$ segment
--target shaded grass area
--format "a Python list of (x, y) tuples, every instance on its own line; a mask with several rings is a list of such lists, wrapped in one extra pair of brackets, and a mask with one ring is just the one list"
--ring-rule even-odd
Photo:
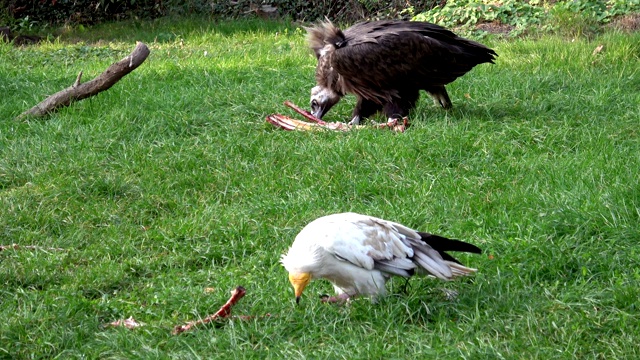
[[(163, 358), (404, 357), (409, 353), (448, 358), (631, 358), (637, 356), (640, 211), (639, 77), (639, 35), (605, 34), (590, 40), (551, 37), (536, 40), (486, 41), (500, 54), (496, 66), (480, 66), (448, 87), (455, 108), (448, 112), (437, 109), (425, 95), (412, 115), (412, 126), (404, 135), (372, 129), (343, 134), (284, 132), (265, 124), (264, 117), (273, 111), (293, 115), (281, 103), (288, 99), (305, 106), (313, 82), (314, 58), (304, 47), (303, 33), (293, 25), (256, 22), (158, 21), (107, 25), (64, 36), (59, 42), (21, 49), (0, 44), (0, 90), (5, 97), (0, 104), (0, 244), (41, 245), (42, 251), (0, 251), (0, 353), (5, 358)], [(463, 262), (481, 270), (475, 278), (444, 284), (428, 279), (412, 279), (406, 293), (401, 278), (391, 283), (391, 296), (375, 305), (361, 299), (346, 307), (324, 306), (314, 295), (332, 291), (327, 283), (315, 282), (299, 307), (295, 307), (285, 272), (277, 262), (301, 227), (318, 216), (340, 211), (356, 211), (398, 221), (412, 227), (470, 241), (486, 250), (485, 256), (462, 256)], [(44, 120), (17, 122), (11, 119), (48, 95), (70, 85), (80, 69), (88, 80), (131, 51), (135, 40), (145, 41), (153, 52), (143, 65), (106, 92), (65, 109)], [(236, 285), (246, 286), (249, 294), (233, 309), (236, 314), (273, 316), (213, 326), (173, 338), (171, 327), (216, 311)], [(326, 116), (331, 122), (348, 120), (355, 99), (347, 98)], [(134, 331), (102, 327), (106, 323), (131, 316), (147, 325)], [(460, 293), (455, 301), (446, 300), (442, 287)], [(605, 44), (605, 52), (592, 54), (598, 44)], [(48, 246), (64, 248), (63, 252), (47, 251)]]

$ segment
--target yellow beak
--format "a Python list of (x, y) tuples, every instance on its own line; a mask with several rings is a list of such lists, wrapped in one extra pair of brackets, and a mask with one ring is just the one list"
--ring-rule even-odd
[(311, 280), (311, 274), (307, 273), (289, 273), (289, 280), (293, 287), (296, 299), (296, 304), (299, 304), (303, 291), (308, 284)]

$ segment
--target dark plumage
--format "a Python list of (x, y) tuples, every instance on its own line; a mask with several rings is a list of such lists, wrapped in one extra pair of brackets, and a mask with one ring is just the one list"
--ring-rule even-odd
[(327, 21), (308, 29), (308, 41), (318, 60), (316, 71), (317, 86), (311, 90), (311, 113), (320, 118), (347, 93), (356, 94), (357, 101), (350, 124), (357, 124), (361, 119), (382, 110), (389, 120), (406, 116), (418, 100), (420, 90), (425, 90), (434, 98), (435, 102), (445, 108), (452, 107), (445, 86), (469, 71), (475, 66), (482, 63), (493, 63), (496, 56), (495, 51), (477, 42), (463, 38), (444, 28), (430, 23), (395, 20), (384, 20), (359, 23), (343, 31)]

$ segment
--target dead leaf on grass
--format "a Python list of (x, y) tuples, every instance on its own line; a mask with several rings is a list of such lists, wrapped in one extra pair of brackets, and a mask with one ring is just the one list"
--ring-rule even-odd
[(139, 327), (144, 326), (144, 323), (141, 323), (137, 321), (132, 317), (128, 317), (130, 318), (117, 320), (105, 325), (107, 327), (118, 327), (123, 326), (129, 329), (133, 329)]
[(592, 53), (592, 56), (595, 56), (603, 51), (605, 46), (602, 44), (600, 44), (600, 45), (596, 47)]

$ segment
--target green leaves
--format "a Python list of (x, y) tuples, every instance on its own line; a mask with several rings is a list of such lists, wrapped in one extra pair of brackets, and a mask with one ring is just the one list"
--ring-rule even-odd
[(524, 32), (535, 32), (560, 29), (567, 23), (556, 19), (566, 17), (570, 14), (586, 21), (593, 20), (600, 24), (608, 23), (616, 16), (640, 11), (640, 0), (611, 0), (607, 1), (593, 0), (567, 0), (550, 3), (543, 1), (532, 1), (508, 0), (498, 2), (489, 0), (464, 0), (462, 1), (449, 1), (443, 6), (439, 6), (415, 16), (414, 20), (433, 22), (446, 27), (461, 27), (469, 31), (473, 30), (476, 25), (487, 22), (510, 25), (514, 27), (510, 35), (518, 35)]

